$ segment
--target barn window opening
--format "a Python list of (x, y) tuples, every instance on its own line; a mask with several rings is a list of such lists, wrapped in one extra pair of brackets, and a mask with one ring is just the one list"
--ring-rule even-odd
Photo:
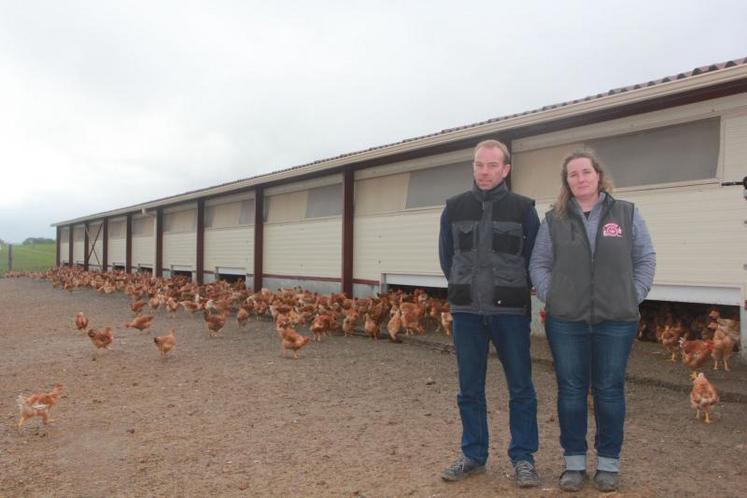
[(415, 171), (411, 172), (407, 192), (406, 208), (416, 208), (438, 206), (442, 206), (448, 198), (470, 189), (473, 177), (471, 161), (463, 161), (458, 163)]
[(204, 213), (204, 225), (206, 229), (233, 228), (231, 227), (254, 225), (254, 199), (237, 202), (232, 202), (214, 205), (206, 206)]
[(174, 277), (184, 277), (191, 280), (192, 278), (192, 273), (191, 271), (183, 270), (172, 270), (171, 272), (171, 276)]
[(588, 141), (585, 145), (593, 149), (608, 170), (617, 188), (630, 187), (664, 183), (699, 180), (715, 178), (720, 146), (720, 118), (710, 118), (687, 123), (646, 130), (627, 135), (609, 137)]
[(154, 218), (150, 217), (146, 217), (142, 218), (136, 218), (132, 220), (132, 235), (141, 237), (146, 236), (152, 236), (154, 227)]
[(237, 282), (243, 282), (245, 287), (245, 281), (246, 279), (244, 275), (229, 274), (221, 273), (216, 273), (216, 280), (221, 281), (225, 281), (228, 283), (233, 284)]
[(108, 228), (108, 239), (125, 239), (125, 221), (118, 221), (116, 222), (110, 222)]
[(253, 225), (255, 216), (255, 202), (253, 198), (249, 200), (241, 201), (240, 206), (239, 221), (239, 225)]
[(672, 326), (687, 340), (713, 339), (714, 329), (707, 326), (717, 319), (738, 320), (740, 315), (739, 306), (669, 301), (645, 300), (639, 307), (641, 318), (639, 322), (638, 339), (642, 341), (656, 342), (666, 326)]
[(195, 210), (186, 210), (172, 213), (165, 213), (163, 217), (164, 227), (164, 233), (192, 232), (195, 230), (196, 222)]
[(342, 184), (331, 185), (309, 189), (307, 200), (305, 218), (315, 218), (333, 216), (338, 216), (342, 214)]
[(395, 284), (388, 284), (386, 287), (386, 292), (395, 292), (400, 290), (411, 295), (417, 288), (425, 291), (429, 297), (432, 297), (445, 300), (448, 296), (448, 289), (440, 287), (433, 287), (415, 286)]

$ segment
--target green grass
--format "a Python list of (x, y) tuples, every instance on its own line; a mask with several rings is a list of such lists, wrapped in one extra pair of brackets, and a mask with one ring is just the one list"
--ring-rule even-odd
[[(56, 244), (52, 243), (43, 244), (13, 245), (13, 271), (45, 271), (55, 265), (55, 258)], [(0, 247), (0, 278), (2, 278), (8, 269), (8, 246), (3, 243)]]

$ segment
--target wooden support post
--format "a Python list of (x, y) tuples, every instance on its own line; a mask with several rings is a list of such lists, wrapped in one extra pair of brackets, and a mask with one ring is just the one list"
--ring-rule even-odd
[(353, 268), (354, 214), (354, 171), (350, 168), (346, 168), (343, 173), (343, 184), (342, 249), (341, 286), (341, 290), (349, 298), (353, 298)]
[(156, 242), (155, 269), (154, 267), (156, 277), (162, 277), (163, 244), (163, 208), (159, 207), (156, 211)]
[(264, 190), (259, 186), (255, 191), (255, 214), (254, 237), (254, 265), (253, 288), (254, 292), (258, 292), (262, 289), (263, 273), (263, 236), (264, 214)]
[(55, 263), (55, 267), (59, 267), (60, 266), (61, 256), (61, 227), (57, 225), (56, 230), (56, 244)]
[(71, 223), (69, 226), (68, 240), (69, 250), (69, 254), (68, 265), (72, 268), (74, 264), (73, 256), (74, 242), (74, 227)]
[(89, 271), (89, 243), (88, 226), (87, 222), (83, 224), (84, 236), (84, 256), (83, 267), (84, 271)]
[(107, 272), (108, 270), (108, 218), (104, 218), (102, 221), (103, 228), (102, 241), (102, 259), (101, 263), (102, 267), (102, 272)]
[(125, 271), (127, 274), (131, 273), (132, 265), (132, 214), (128, 213), (126, 216), (125, 245)]
[(198, 199), (197, 204), (196, 244), (196, 249), (195, 253), (196, 257), (195, 267), (196, 271), (196, 282), (199, 286), (203, 284), (204, 274), (204, 227), (205, 199)]

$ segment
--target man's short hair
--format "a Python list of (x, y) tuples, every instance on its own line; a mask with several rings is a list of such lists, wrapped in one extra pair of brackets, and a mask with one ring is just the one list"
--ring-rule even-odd
[(493, 148), (497, 148), (501, 150), (503, 157), (503, 164), (510, 164), (510, 153), (507, 146), (503, 143), (497, 140), (493, 139), (490, 139), (479, 142), (475, 147), (473, 156), (479, 149), (484, 147)]

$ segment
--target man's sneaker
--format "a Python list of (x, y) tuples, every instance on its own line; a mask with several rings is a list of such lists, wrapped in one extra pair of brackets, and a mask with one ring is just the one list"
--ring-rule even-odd
[(462, 455), (449, 467), (443, 470), (441, 477), (447, 481), (458, 481), (463, 479), (472, 475), (484, 473), (486, 469), (484, 465), (481, 465), (465, 456)]
[(514, 466), (515, 473), (518, 486), (523, 488), (539, 486), (540, 480), (534, 466), (530, 461), (522, 460), (515, 463)]
[(586, 478), (586, 472), (579, 470), (565, 470), (561, 475), (559, 481), (559, 486), (561, 490), (566, 491), (575, 492), (579, 491), (583, 488)]
[(597, 470), (593, 480), (598, 490), (602, 492), (608, 492), (617, 491), (618, 487), (618, 472), (613, 472), (601, 470)]

